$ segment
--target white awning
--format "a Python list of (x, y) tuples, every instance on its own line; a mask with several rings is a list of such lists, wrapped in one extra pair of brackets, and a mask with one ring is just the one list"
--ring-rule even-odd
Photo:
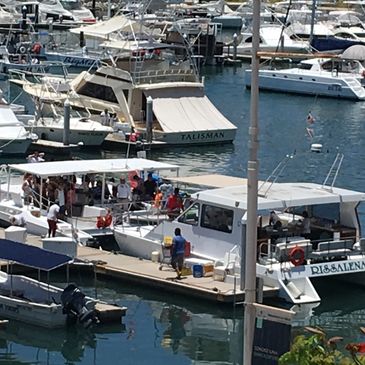
[(18, 164), (10, 164), (9, 168), (25, 173), (27, 172), (41, 177), (81, 174), (112, 173), (126, 173), (130, 171), (161, 171), (165, 170), (176, 171), (180, 168), (176, 165), (175, 165), (144, 159), (133, 158), (131, 159), (109, 159), (87, 160), (55, 161), (49, 162)]
[(242, 178), (224, 175), (216, 174), (210, 174), (208, 175), (202, 175), (181, 177), (171, 178), (169, 180), (176, 183), (184, 184), (201, 186), (217, 188), (221, 188), (229, 186), (247, 185), (247, 178)]
[(139, 22), (134, 21), (121, 15), (120, 16), (116, 16), (106, 21), (99, 22), (91, 25), (83, 26), (78, 28), (70, 29), (70, 32), (76, 34), (80, 34), (80, 32), (83, 32), (85, 36), (90, 37), (102, 39), (107, 39), (110, 34), (120, 31), (125, 32), (140, 32), (147, 28), (142, 26)]
[(202, 87), (190, 87), (185, 86), (181, 87), (175, 87), (159, 89), (150, 89), (144, 90), (144, 94), (153, 98), (153, 112), (161, 127), (164, 132), (181, 132), (204, 131), (231, 130), (237, 128), (229, 120), (224, 117), (205, 95)]

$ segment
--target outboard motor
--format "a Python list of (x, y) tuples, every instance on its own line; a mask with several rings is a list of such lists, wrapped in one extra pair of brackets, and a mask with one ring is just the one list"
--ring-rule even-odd
[(86, 304), (85, 295), (75, 284), (69, 284), (63, 291), (61, 295), (61, 300), (63, 307), (63, 313), (67, 315), (68, 322), (74, 323), (78, 323), (82, 324), (85, 328), (89, 327), (91, 324), (100, 322), (96, 314), (95, 310), (91, 310), (87, 308)]

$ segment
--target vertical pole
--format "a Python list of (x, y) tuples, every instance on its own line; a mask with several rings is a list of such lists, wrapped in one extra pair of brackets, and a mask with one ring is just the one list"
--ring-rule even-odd
[(22, 8), (22, 27), (21, 25), (22, 30), (26, 30), (27, 22), (27, 9), (25, 5)]
[(104, 206), (105, 190), (106, 178), (106, 174), (104, 171), (102, 181), (102, 185), (101, 206)]
[(37, 26), (39, 22), (39, 4), (35, 4), (34, 9), (34, 14), (35, 12), (34, 18), (34, 22), (35, 26)]
[(243, 363), (246, 365), (252, 365), (253, 341), (256, 315), (254, 304), (256, 300), (256, 262), (257, 240), (257, 205), (258, 183), (258, 163), (257, 159), (258, 143), (258, 105), (259, 89), (258, 84), (259, 58), (256, 54), (259, 50), (260, 10), (260, 0), (253, 0), (253, 25), (252, 56), (251, 67), (252, 71), (251, 88), (251, 97), (250, 114), (251, 118), (249, 132), (250, 139), (249, 146), (248, 174), (247, 197), (247, 217), (246, 238), (245, 247), (241, 250), (245, 249), (245, 292), (244, 326)]
[(107, 5), (107, 18), (110, 19), (111, 17), (111, 0), (108, 0)]
[(64, 121), (63, 140), (63, 144), (66, 146), (70, 145), (69, 144), (70, 126), (70, 104), (68, 99), (66, 99), (64, 105)]
[(146, 117), (146, 125), (147, 143), (151, 143), (152, 141), (152, 133), (153, 113), (153, 100), (151, 96), (148, 96), (147, 98)]
[(79, 38), (79, 44), (80, 48), (83, 48), (85, 45), (85, 41), (84, 32), (82, 31), (80, 31)]
[(237, 48), (238, 42), (237, 37), (238, 39), (237, 33), (234, 33), (233, 38), (233, 60), (236, 61), (237, 57)]
[(313, 0), (312, 4), (311, 21), (310, 28), (310, 32), (309, 45), (311, 46), (313, 40), (314, 26), (315, 18), (316, 4), (316, 0)]

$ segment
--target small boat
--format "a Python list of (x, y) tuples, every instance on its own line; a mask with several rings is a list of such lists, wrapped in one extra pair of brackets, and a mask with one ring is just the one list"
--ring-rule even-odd
[[(364, 73), (364, 69), (360, 62), (354, 60), (350, 61), (341, 59), (315, 58), (301, 61), (298, 67), (285, 69), (259, 69), (259, 88), (262, 90), (320, 96), (356, 100), (365, 100), (365, 91), (363, 87)], [(245, 84), (248, 89), (251, 85), (251, 70), (247, 69), (245, 72)]]
[[(67, 324), (71, 323), (77, 323), (85, 327), (99, 323), (98, 314), (96, 308), (98, 301), (84, 295), (76, 285), (70, 284), (63, 289), (35, 279), (22, 275), (8, 274), (2, 271), (0, 273), (0, 316), (9, 319), (15, 319), (19, 321), (43, 327), (52, 328), (63, 327)], [(29, 245), (4, 239), (0, 239), (0, 255), (1, 259), (16, 263), (39, 270), (49, 271), (70, 263), (74, 260), (68, 256), (45, 250)]]

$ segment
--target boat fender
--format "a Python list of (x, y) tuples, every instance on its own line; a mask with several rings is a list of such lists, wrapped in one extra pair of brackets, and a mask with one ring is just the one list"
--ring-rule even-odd
[(21, 46), (19, 49), (19, 51), (21, 54), (25, 54), (26, 53), (26, 49), (25, 46)]
[(38, 54), (41, 52), (42, 45), (39, 43), (35, 43), (35, 45), (34, 43), (31, 50), (33, 52), (31, 53)]
[(290, 262), (295, 266), (298, 266), (303, 265), (303, 264), (305, 260), (305, 252), (303, 248), (298, 246), (296, 246), (290, 250), (289, 255)]

